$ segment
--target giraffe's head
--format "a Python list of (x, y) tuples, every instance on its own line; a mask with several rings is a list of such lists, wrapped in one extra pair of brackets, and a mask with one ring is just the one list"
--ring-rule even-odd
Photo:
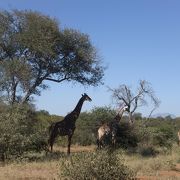
[(81, 95), (83, 96), (81, 97), (83, 97), (85, 101), (92, 101), (92, 99), (85, 93)]
[(125, 106), (121, 109), (125, 112), (125, 111), (129, 112), (129, 107), (127, 106)]
[(114, 118), (119, 121), (121, 118), (124, 112), (129, 112), (129, 107), (125, 105), (121, 107), (118, 112), (116, 117)]

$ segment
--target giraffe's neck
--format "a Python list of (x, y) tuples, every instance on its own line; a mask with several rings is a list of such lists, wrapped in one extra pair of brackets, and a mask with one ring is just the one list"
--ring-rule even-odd
[(120, 121), (124, 112), (124, 110), (122, 108), (115, 117), (114, 119), (118, 121)]
[(82, 106), (84, 102), (84, 98), (82, 97), (81, 97), (73, 111), (74, 112), (75, 112), (78, 117), (80, 113), (81, 112)]

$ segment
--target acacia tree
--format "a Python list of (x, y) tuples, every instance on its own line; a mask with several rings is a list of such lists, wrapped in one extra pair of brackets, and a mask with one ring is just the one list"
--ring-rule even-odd
[(149, 97), (153, 105), (153, 108), (150, 113), (149, 116), (150, 117), (154, 110), (159, 107), (160, 102), (156, 96), (149, 82), (148, 82), (144, 80), (140, 80), (136, 92), (133, 92), (133, 90), (131, 88), (124, 84), (119, 86), (118, 88), (112, 89), (108, 87), (108, 88), (112, 93), (112, 97), (114, 101), (115, 99), (116, 104), (119, 106), (125, 105), (128, 106), (128, 110), (130, 122), (132, 123), (134, 122), (133, 115), (137, 109), (138, 107), (148, 105), (148, 100), (147, 102), (148, 97)]
[(57, 20), (41, 14), (37, 12), (27, 11), (19, 11), (15, 10), (11, 12), (3, 11), (0, 12), (0, 95), (2, 99), (4, 96), (4, 101), (14, 104), (15, 102), (20, 103), (25, 103), (32, 99), (32, 95), (40, 95), (41, 91), (47, 88), (46, 80), (59, 83), (66, 81), (76, 82), (85, 85), (91, 85), (95, 86), (102, 82), (102, 78), (104, 74), (104, 69), (98, 56), (95, 48), (90, 41), (89, 36), (73, 29), (61, 29)]

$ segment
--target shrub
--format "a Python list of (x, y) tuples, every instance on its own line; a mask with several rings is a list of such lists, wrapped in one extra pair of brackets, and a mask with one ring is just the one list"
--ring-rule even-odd
[(122, 121), (119, 126), (117, 137), (118, 138), (117, 141), (118, 145), (122, 148), (126, 148), (135, 147), (137, 146), (139, 141), (138, 136), (137, 130), (138, 131), (135, 126), (128, 124), (130, 123), (126, 121)]
[(162, 146), (171, 148), (173, 144), (173, 131), (171, 127), (170, 129), (170, 127), (166, 125), (166, 126), (161, 127), (156, 129), (154, 133), (154, 138), (153, 142), (155, 146), (156, 145), (163, 147)]
[(113, 152), (112, 154), (106, 151), (100, 151), (102, 152), (84, 153), (80, 153), (72, 156), (71, 162), (67, 160), (61, 163), (60, 179), (63, 178), (67, 178), (71, 180), (108, 180), (110, 179), (117, 180), (121, 179), (122, 180), (132, 179), (132, 177), (135, 177), (135, 174), (126, 166), (122, 163), (122, 158), (121, 158)]
[(145, 146), (139, 146), (138, 149), (138, 153), (143, 156), (146, 157), (156, 156), (158, 153), (157, 149), (156, 151), (155, 148), (153, 146), (149, 146), (143, 145)]
[(0, 154), (3, 156), (9, 157), (13, 155), (17, 157), (28, 151), (39, 151), (44, 150), (47, 146), (47, 141), (46, 137), (47, 137), (46, 133), (44, 129), (41, 129), (41, 124), (37, 121), (35, 112), (31, 109), (28, 107), (13, 107), (15, 108), (10, 108), (6, 111), (0, 113)]

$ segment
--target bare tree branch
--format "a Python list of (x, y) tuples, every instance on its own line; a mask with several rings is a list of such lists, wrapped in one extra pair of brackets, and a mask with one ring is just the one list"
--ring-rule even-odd
[(45, 80), (51, 81), (59, 83), (61, 82), (69, 79), (69, 77), (65, 76), (64, 78), (60, 79), (47, 78), (43, 79)]
[(128, 109), (130, 121), (133, 122), (132, 116), (133, 118), (133, 113), (136, 111), (138, 107), (148, 104), (146, 100), (149, 97), (154, 106), (153, 109), (150, 114), (151, 115), (158, 106), (159, 106), (160, 102), (157, 97), (156, 97), (152, 88), (150, 85), (150, 83), (144, 80), (141, 80), (139, 83), (137, 90), (137, 92), (134, 96), (132, 91), (128, 86), (124, 85), (120, 85), (119, 88), (113, 89), (108, 87), (108, 88), (112, 93), (112, 98), (118, 103), (116, 104), (120, 104), (124, 103), (127, 107), (128, 105), (129, 111)]

